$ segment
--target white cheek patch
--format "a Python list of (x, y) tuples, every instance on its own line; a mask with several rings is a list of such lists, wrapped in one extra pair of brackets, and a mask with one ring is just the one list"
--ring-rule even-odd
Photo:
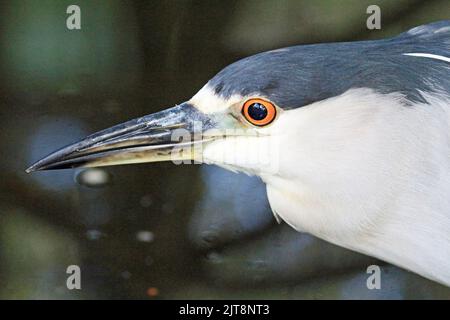
[(217, 140), (205, 145), (203, 152), (203, 162), (210, 164), (215, 164), (224, 167), (229, 170), (243, 172), (252, 175), (276, 175), (279, 170), (279, 164), (280, 150), (278, 141), (269, 136), (228, 136), (225, 138)]
[(216, 94), (212, 88), (207, 84), (189, 100), (189, 103), (201, 111), (206, 114), (210, 114), (214, 113), (221, 112), (227, 109), (231, 106), (243, 100), (243, 97), (240, 95), (232, 95), (230, 98), (226, 99)]

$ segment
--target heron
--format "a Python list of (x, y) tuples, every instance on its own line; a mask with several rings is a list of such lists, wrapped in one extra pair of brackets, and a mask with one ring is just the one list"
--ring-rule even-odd
[(260, 53), (244, 58), (225, 67), (212, 78), (189, 100), (170, 108), (119, 124), (91, 135), (51, 154), (29, 167), (27, 171), (101, 166), (160, 161), (194, 161), (260, 177), (265, 184), (269, 202), (276, 220), (285, 222), (298, 231), (308, 233), (339, 246), (380, 259), (450, 287), (450, 21), (439, 21), (417, 27), (393, 37), (376, 40), (299, 45)]

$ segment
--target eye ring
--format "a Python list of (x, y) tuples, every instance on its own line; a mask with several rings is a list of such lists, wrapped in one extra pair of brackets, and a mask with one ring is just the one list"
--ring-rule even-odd
[(253, 98), (246, 101), (242, 108), (242, 113), (246, 120), (250, 123), (256, 126), (265, 126), (271, 123), (275, 119), (277, 111), (275, 106), (271, 102), (261, 99), (257, 98)]

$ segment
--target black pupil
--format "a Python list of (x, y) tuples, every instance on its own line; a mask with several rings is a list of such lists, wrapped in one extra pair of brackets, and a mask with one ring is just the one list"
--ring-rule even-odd
[(258, 121), (259, 120), (263, 120), (267, 115), (267, 110), (265, 106), (259, 103), (252, 103), (248, 108), (248, 113), (251, 118)]

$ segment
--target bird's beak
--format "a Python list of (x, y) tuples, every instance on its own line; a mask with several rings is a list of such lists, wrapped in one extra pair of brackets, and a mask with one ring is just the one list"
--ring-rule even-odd
[(217, 123), (213, 116), (206, 115), (187, 102), (174, 107), (120, 124), (93, 134), (80, 141), (65, 147), (51, 154), (29, 167), (26, 172), (31, 172), (41, 170), (58, 169), (80, 167), (93, 167), (124, 164), (173, 160), (197, 159), (196, 147), (215, 138), (211, 136), (205, 136), (204, 133), (211, 129), (215, 129)]

